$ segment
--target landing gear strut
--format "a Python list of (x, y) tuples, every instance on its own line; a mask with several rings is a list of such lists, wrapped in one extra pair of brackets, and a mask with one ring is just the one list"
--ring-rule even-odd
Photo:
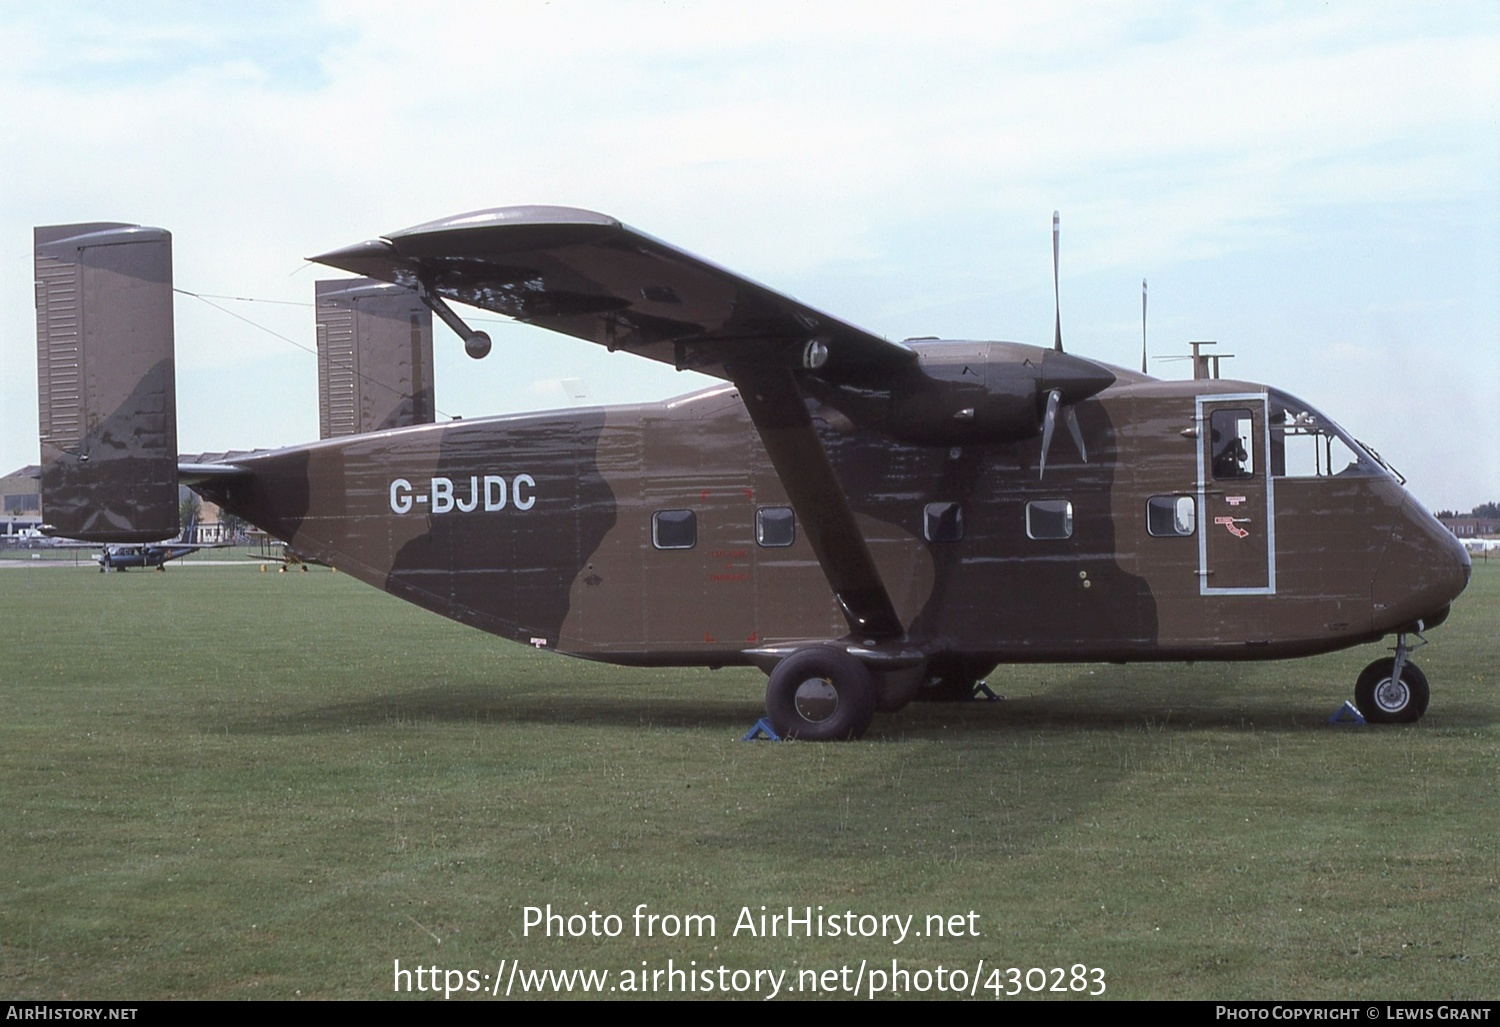
[(1409, 659), (1410, 653), (1427, 642), (1418, 632), (1416, 645), (1408, 645), (1407, 634), (1398, 632), (1394, 658), (1385, 658), (1374, 661), (1363, 670), (1358, 679), (1355, 691), (1355, 705), (1366, 720), (1372, 723), (1411, 723), (1421, 718), (1429, 705), (1430, 693), (1426, 677)]

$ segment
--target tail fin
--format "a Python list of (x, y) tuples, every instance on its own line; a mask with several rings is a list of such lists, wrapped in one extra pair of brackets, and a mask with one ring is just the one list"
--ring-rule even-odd
[(435, 414), (432, 357), (433, 341), (431, 312), (412, 290), (366, 278), (350, 280), (325, 280), (316, 282), (316, 305), (321, 438), (327, 438), (434, 422)]
[(37, 227), (34, 232), (41, 450), (41, 501), (47, 534), (100, 542), (145, 542), (174, 537), (179, 532), (171, 242), (166, 230), (114, 223)]

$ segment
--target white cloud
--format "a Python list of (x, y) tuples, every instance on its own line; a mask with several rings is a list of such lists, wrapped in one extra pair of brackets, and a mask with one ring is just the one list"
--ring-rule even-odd
[[(1500, 335), (1494, 255), (1500, 243), (1500, 17), (1490, 5), (1333, 4), (1314, 9), (1117, 4), (945, 5), (440, 4), (426, 8), (348, 3), (279, 6), (226, 22), (194, 5), (81, 5), (0, 12), (0, 134), (7, 199), (0, 267), (5, 378), (0, 413), (1, 465), (35, 459), (28, 231), (33, 224), (111, 218), (159, 224), (175, 231), (178, 284), (200, 291), (305, 301), (314, 271), (297, 272), (300, 257), (432, 218), (503, 203), (550, 202), (591, 206), (879, 332), (1045, 338), (1051, 326), (1049, 212), (1063, 209), (1065, 328), (1105, 358), (1133, 364), (1141, 276), (1150, 277), (1162, 347), (1208, 332), (1241, 341), (1240, 373), (1322, 373), (1302, 361), (1343, 313), (1364, 309), (1370, 280), (1432, 313), (1422, 348), (1404, 359), (1464, 367)], [(194, 373), (224, 367), (234, 399), (184, 401), (184, 446), (294, 442), (315, 424), (306, 357), (265, 333), (183, 300), (178, 329), (186, 395)], [(448, 352), (438, 398), (468, 415), (534, 403), (530, 383), (586, 375), (600, 402), (674, 390), (684, 379), (651, 367), (591, 371), (596, 356), (567, 341), (536, 341), (502, 373)], [(1439, 413), (1411, 426), (1455, 490), (1448, 506), (1500, 496), (1500, 469), (1474, 469), (1468, 437)], [(1478, 228), (1468, 250), (1439, 243), (1449, 224), (1426, 221), (1437, 208)], [(311, 341), (310, 319), (293, 309), (264, 314), (275, 330)], [(1500, 406), (1500, 375), (1477, 378), (1474, 404)], [(1350, 341), (1373, 347), (1370, 323), (1345, 316)], [(1402, 269), (1417, 261), (1428, 270), (1402, 285)]]

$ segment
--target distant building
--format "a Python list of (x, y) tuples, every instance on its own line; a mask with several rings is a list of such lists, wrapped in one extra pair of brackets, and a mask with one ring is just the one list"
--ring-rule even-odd
[(179, 486), (179, 503), (183, 503), (191, 499), (196, 499), (198, 507), (197, 523), (192, 538), (186, 538), (182, 541), (194, 543), (214, 543), (235, 541), (230, 537), (223, 520), (220, 506), (198, 496), (185, 486)]
[(22, 531), (38, 527), (41, 522), (39, 487), (40, 465), (28, 465), (0, 478), (0, 534), (13, 536)]
[(1500, 535), (1500, 518), (1488, 518), (1468, 516), (1441, 517), (1441, 522), (1453, 534), (1461, 540)]

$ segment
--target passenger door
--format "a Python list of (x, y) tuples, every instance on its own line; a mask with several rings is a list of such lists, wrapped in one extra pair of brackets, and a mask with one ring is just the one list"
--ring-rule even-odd
[(1275, 555), (1273, 489), (1268, 472), (1269, 442), (1266, 394), (1222, 394), (1197, 397), (1199, 507), (1202, 514), (1199, 535), (1200, 595), (1239, 594), (1275, 594)]

